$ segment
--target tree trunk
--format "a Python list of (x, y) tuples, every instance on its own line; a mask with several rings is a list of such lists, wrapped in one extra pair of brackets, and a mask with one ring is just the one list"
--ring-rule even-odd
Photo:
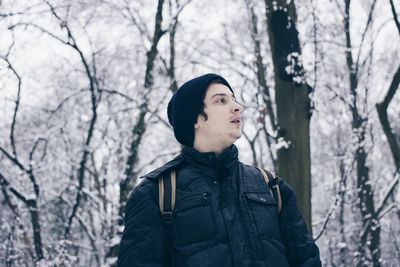
[[(358, 202), (362, 218), (362, 222), (361, 239), (358, 246), (360, 258), (356, 266), (368, 266), (368, 262), (365, 248), (368, 247), (370, 251), (374, 267), (380, 267), (380, 226), (378, 216), (374, 204), (374, 194), (369, 175), (369, 169), (366, 164), (367, 154), (365, 147), (365, 139), (367, 123), (367, 118), (363, 118), (358, 107), (358, 99), (359, 95), (358, 88), (358, 62), (354, 62), (352, 52), (352, 47), (350, 29), (350, 0), (345, 0), (345, 7), (344, 26), (346, 41), (346, 61), (349, 74), (350, 93), (352, 101), (349, 107), (352, 117), (352, 129), (353, 133), (356, 137), (357, 143), (355, 144), (357, 147), (354, 155), (357, 169), (356, 172), (357, 176)], [(372, 11), (372, 5), (370, 15)], [(368, 29), (368, 24), (366, 30)]]
[[(346, 191), (347, 175), (345, 169), (345, 164), (343, 158), (341, 158), (339, 162), (339, 166), (341, 181), (339, 185), (339, 219), (338, 217), (339, 223), (340, 241), (343, 245), (347, 243), (346, 237), (345, 226), (345, 201)], [(339, 266), (346, 266), (346, 259), (348, 258), (348, 254), (347, 247), (343, 246), (340, 246), (339, 255)]]
[(39, 214), (36, 200), (28, 200), (27, 203), (31, 217), (31, 221), (33, 234), (34, 246), (37, 260), (39, 261), (43, 259), (44, 258), (42, 242), (41, 237), (41, 230), (39, 218)]
[[(146, 70), (144, 82), (144, 96), (143, 101), (139, 108), (139, 114), (136, 123), (132, 129), (132, 134), (129, 155), (128, 157), (124, 174), (125, 175), (124, 179), (120, 182), (120, 197), (119, 201), (120, 205), (118, 213), (118, 230), (117, 235), (121, 236), (122, 234), (121, 230), (124, 225), (124, 220), (125, 208), (128, 198), (136, 183), (137, 175), (134, 171), (138, 158), (139, 146), (146, 129), (146, 124), (145, 117), (148, 111), (148, 96), (154, 83), (153, 75), (154, 63), (158, 52), (157, 47), (160, 39), (165, 32), (161, 27), (163, 17), (162, 15), (164, 0), (158, 0), (157, 10), (155, 20), (155, 26), (152, 45), (150, 49), (147, 53), (147, 57)], [(112, 246), (107, 257), (118, 257), (119, 244)]]
[(278, 143), (284, 141), (287, 145), (283, 146), (277, 151), (278, 161), (278, 174), (284, 178), (293, 188), (297, 196), (299, 208), (310, 230), (311, 230), (311, 187), (310, 132), (310, 101), (309, 97), (310, 89), (304, 79), (304, 72), (301, 60), (301, 52), (298, 34), (296, 27), (296, 9), (293, 1), (288, 2), (283, 0), (275, 1), (265, 0), (269, 38), (275, 74), (275, 94), (277, 109), (278, 133)]

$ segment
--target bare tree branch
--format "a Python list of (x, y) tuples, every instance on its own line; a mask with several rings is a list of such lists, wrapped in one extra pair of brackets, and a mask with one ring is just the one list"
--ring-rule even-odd
[[(336, 195), (334, 203), (330, 209), (330, 210), (325, 218), (324, 223), (320, 231), (313, 240), (316, 241), (321, 237), (323, 233), (326, 229), (328, 223), (331, 218), (332, 215), (335, 211), (339, 202), (339, 201), (343, 201), (343, 195), (346, 189), (346, 182), (348, 175), (344, 169), (344, 166), (342, 166), (340, 175), (339, 189)], [(354, 160), (353, 162), (351, 165), (354, 165)]]
[(7, 158), (11, 161), (22, 171), (27, 173), (28, 170), (26, 169), (18, 159), (19, 158), (14, 157), (6, 150), (2, 147), (0, 145), (0, 151), (3, 152), (3, 153), (6, 157)]
[(71, 46), (72, 44), (67, 40), (63, 40), (62, 38), (47, 30), (41, 26), (31, 22), (29, 23), (23, 22), (19, 22), (10, 26), (9, 25), (9, 30), (12, 30), (18, 27), (22, 26), (27, 27), (31, 27), (36, 29), (48, 35), (54, 39), (66, 45), (67, 45)]
[(394, 191), (396, 187), (399, 183), (400, 177), (400, 172), (397, 172), (394, 178), (391, 183), (388, 187), (387, 191), (382, 199), (381, 203), (378, 205), (376, 213), (379, 218), (383, 212), (382, 212), (387, 203), (388, 199), (392, 196)]
[[(31, 165), (31, 161), (33, 160), (33, 156), (36, 150), (36, 149), (40, 142), (43, 142), (44, 144), (44, 148), (42, 156), (40, 158), (42, 161), (46, 155), (47, 146), (48, 142), (48, 140), (42, 137), (39, 137), (35, 142), (29, 154), (29, 160)], [(30, 165), (31, 170), (32, 168), (32, 166)]]
[(26, 197), (20, 192), (15, 188), (11, 186), (9, 181), (1, 172), (0, 174), (0, 183), (1, 185), (9, 190), (19, 199), (26, 204), (28, 203), (28, 201)]
[(257, 161), (257, 154), (255, 148), (255, 142), (256, 142), (261, 131), (261, 128), (258, 128), (256, 134), (251, 139), (250, 137), (246, 132), (242, 131), (242, 133), (245, 138), (249, 144), (252, 152), (253, 164), (254, 166), (258, 166), (260, 165)]
[(400, 145), (398, 144), (396, 135), (393, 132), (389, 120), (387, 112), (388, 107), (400, 85), (400, 65), (399, 65), (390, 85), (387, 93), (384, 99), (381, 103), (376, 103), (376, 107), (381, 125), (384, 132), (388, 141), (389, 145), (391, 151), (395, 166), (397, 172), (400, 172)]
[[(19, 217), (20, 215), (19, 216), (18, 206), (15, 204), (13, 202), (7, 190), (7, 189), (10, 190), (10, 186), (8, 181), (5, 179), (2, 178), (4, 177), (0, 172), (0, 183), (2, 192), (4, 197), (5, 203), (9, 206), (11, 211), (14, 213), (15, 217)], [(13, 194), (15, 194), (14, 192)]]
[(29, 211), (30, 215), (31, 223), (32, 227), (34, 244), (36, 255), (36, 259), (39, 260), (43, 259), (44, 256), (43, 251), (43, 246), (41, 238), (41, 231), (39, 215), (39, 211), (37, 206), (37, 202), (39, 191), (32, 172), (31, 173), (31, 169), (28, 173), (34, 187), (36, 195), (36, 199), (26, 197), (20, 192), (16, 189), (10, 185), (10, 183), (3, 174), (0, 173), (0, 183), (4, 188), (4, 186), (26, 205)]
[(175, 151), (171, 152), (163, 153), (157, 155), (157, 156), (150, 161), (145, 163), (141, 166), (136, 169), (135, 172), (137, 173), (141, 173), (143, 170), (145, 168), (152, 165), (161, 158), (170, 157), (178, 154), (181, 151)]
[(369, 29), (372, 22), (374, 9), (375, 9), (375, 5), (377, 0), (374, 0), (370, 8), (366, 25), (365, 24), (365, 28), (362, 34), (361, 41), (361, 43), (360, 43), (357, 57), (355, 65), (356, 67), (356, 73), (358, 73), (358, 70), (360, 59), (362, 49), (368, 29)]
[(11, 50), (14, 46), (14, 34), (13, 36), (13, 40), (7, 51), (6, 55), (0, 57), (2, 59), (6, 62), (8, 66), (7, 67), (9, 68), (16, 78), (18, 83), (17, 86), (17, 96), (15, 102), (15, 106), (11, 125), (10, 134), (9, 136), (12, 149), (12, 152), (15, 158), (17, 158), (17, 153), (15, 141), (15, 127), (17, 120), (17, 115), (20, 103), (20, 97), (22, 84), (22, 80), (20, 76), (16, 70), (13, 65), (9, 60), (9, 57)]
[[(168, 67), (164, 60), (163, 61), (169, 77), (170, 79), (170, 83), (169, 90), (173, 93), (177, 92), (178, 86), (175, 75), (175, 36), (178, 24), (178, 15), (177, 15), (171, 24), (173, 26), (171, 26), (169, 31), (169, 35), (170, 53), (169, 65)], [(170, 0), (169, 3), (169, 11), (171, 15), (172, 13), (172, 1)]]
[[(97, 107), (101, 99), (102, 94), (99, 90), (99, 85), (94, 73), (90, 68), (90, 66), (82, 51), (78, 46), (75, 38), (66, 20), (64, 20), (59, 16), (54, 7), (50, 2), (44, 1), (49, 8), (52, 15), (55, 18), (60, 22), (61, 28), (67, 32), (67, 41), (64, 40), (40, 26), (32, 23), (20, 23), (16, 25), (32, 26), (47, 34), (51, 37), (72, 48), (76, 52), (77, 52), (85, 70), (85, 72), (89, 82), (89, 89), (91, 93), (91, 106), (92, 116), (87, 133), (83, 154), (79, 164), (78, 173), (77, 171), (78, 188), (75, 202), (64, 230), (64, 235), (65, 237), (69, 236), (72, 223), (81, 201), (81, 191), (84, 185), (85, 173), (85, 167), (89, 153), (89, 148), (93, 136), (95, 124), (97, 120)], [(32, 174), (31, 177), (35, 178)]]
[(340, 93), (335, 90), (337, 89), (335, 89), (330, 85), (326, 85), (326, 89), (327, 89), (332, 92), (335, 96), (336, 97), (340, 99), (344, 104), (350, 107), (352, 107), (353, 103), (347, 99), (343, 97), (344, 96)]
[(277, 131), (278, 127), (275, 115), (275, 112), (273, 108), (269, 85), (267, 84), (266, 73), (267, 68), (263, 62), (263, 58), (261, 54), (261, 46), (260, 37), (258, 32), (257, 21), (257, 17), (251, 2), (248, 0), (246, 0), (246, 5), (249, 15), (249, 25), (254, 48), (255, 61), (254, 64), (256, 68), (256, 73), (258, 84), (261, 90), (262, 95), (266, 106), (267, 112), (271, 126), (274, 132)]
[(78, 91), (77, 91), (66, 97), (58, 104), (56, 108), (52, 109), (42, 109), (47, 112), (53, 113), (53, 114), (58, 112), (63, 106), (66, 103), (70, 100), (84, 92), (88, 90), (86, 89), (82, 89)]
[(393, 14), (393, 18), (395, 22), (397, 28), (399, 32), (400, 35), (400, 24), (396, 10), (394, 4), (393, 0), (389, 0), (391, 8), (392, 14)]

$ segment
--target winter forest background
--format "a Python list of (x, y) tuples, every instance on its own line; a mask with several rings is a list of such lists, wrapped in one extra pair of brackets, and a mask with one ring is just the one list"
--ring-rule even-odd
[(243, 106), (244, 136), (237, 142), (242, 162), (266, 167), (286, 177), (296, 190), (300, 205), (319, 245), (324, 266), (400, 266), (400, 217), (398, 184), (400, 176), (400, 93), (395, 94), (400, 82), (400, 0), (394, 0), (264, 0), (133, 0), (29, 0), (0, 0), (0, 266), (114, 266), (123, 223), (121, 219), (126, 201), (140, 176), (170, 159), (180, 151), (166, 118), (166, 105), (173, 92), (187, 79), (209, 72), (216, 72), (227, 78)]

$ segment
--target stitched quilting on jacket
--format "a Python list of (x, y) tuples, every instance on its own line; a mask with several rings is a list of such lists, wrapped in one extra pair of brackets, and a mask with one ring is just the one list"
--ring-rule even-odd
[(191, 148), (185, 148), (180, 155), (163, 166), (144, 176), (144, 180), (135, 188), (128, 201), (125, 214), (125, 227), (122, 237), (118, 262), (118, 267), (167, 266), (166, 261), (168, 250), (165, 245), (165, 231), (158, 204), (158, 178), (174, 168), (177, 174), (176, 183), (176, 202), (172, 222), (172, 251), (173, 265), (179, 267), (282, 267), (291, 266), (314, 267), (321, 266), (318, 249), (308, 232), (303, 219), (297, 208), (295, 196), (291, 188), (281, 180), (280, 184), (282, 199), (282, 211), (278, 214), (277, 205), (261, 173), (254, 167), (241, 163), (238, 159), (238, 152), (236, 146), (232, 145), (217, 158), (214, 153), (200, 153)]

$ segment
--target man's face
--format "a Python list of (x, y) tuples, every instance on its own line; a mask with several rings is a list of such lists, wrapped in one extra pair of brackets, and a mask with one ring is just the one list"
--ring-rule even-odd
[(205, 109), (204, 110), (208, 117), (207, 119), (201, 115), (198, 116), (195, 126), (195, 134), (197, 138), (200, 138), (214, 148), (226, 148), (228, 147), (241, 137), (241, 123), (240, 112), (242, 111), (242, 107), (237, 103), (235, 98), (228, 87), (219, 83), (213, 83), (208, 88), (204, 100)]

